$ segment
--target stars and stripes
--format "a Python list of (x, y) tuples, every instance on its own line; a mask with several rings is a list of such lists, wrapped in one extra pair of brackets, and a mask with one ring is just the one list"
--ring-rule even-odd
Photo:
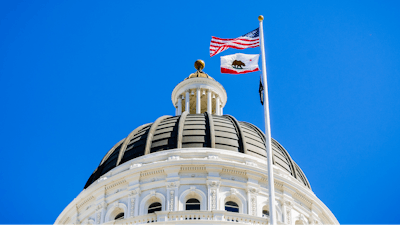
[(212, 36), (212, 39), (210, 45), (210, 57), (211, 57), (229, 48), (242, 49), (259, 47), (259, 28), (256, 29), (248, 33), (237, 38), (232, 39), (228, 39), (220, 38)]

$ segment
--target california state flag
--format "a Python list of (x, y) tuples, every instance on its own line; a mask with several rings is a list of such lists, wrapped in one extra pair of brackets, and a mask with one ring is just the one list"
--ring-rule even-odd
[(221, 73), (234, 74), (242, 74), (252, 72), (259, 71), (258, 63), (259, 55), (260, 54), (246, 54), (238, 53), (231, 55), (221, 56)]

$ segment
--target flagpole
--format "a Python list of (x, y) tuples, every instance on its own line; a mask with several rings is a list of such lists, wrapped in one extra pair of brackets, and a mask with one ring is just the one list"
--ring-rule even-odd
[(258, 17), (259, 23), (260, 41), (260, 45), (262, 60), (262, 72), (263, 78), (264, 100), (264, 110), (265, 128), (266, 146), (268, 165), (268, 169), (269, 203), (269, 211), (270, 225), (276, 225), (276, 220), (275, 197), (274, 185), (273, 170), (272, 157), (271, 136), (270, 121), (268, 96), (267, 79), (266, 63), (265, 56), (264, 39), (263, 28), (263, 18), (262, 14)]

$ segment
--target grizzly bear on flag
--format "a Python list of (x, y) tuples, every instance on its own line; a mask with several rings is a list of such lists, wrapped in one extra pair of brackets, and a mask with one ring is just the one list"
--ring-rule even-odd
[(234, 60), (232, 64), (232, 67), (238, 69), (243, 69), (242, 66), (246, 66), (245, 63), (241, 62), (243, 61), (238, 60)]

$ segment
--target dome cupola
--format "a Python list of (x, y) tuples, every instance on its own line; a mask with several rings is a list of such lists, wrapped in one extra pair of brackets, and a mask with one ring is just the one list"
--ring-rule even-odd
[(188, 112), (190, 114), (199, 114), (207, 112), (214, 115), (223, 115), (223, 107), (225, 106), (227, 99), (227, 95), (225, 90), (221, 84), (216, 81), (210, 76), (203, 71), (205, 64), (202, 60), (197, 60), (195, 63), (195, 67), (197, 71), (193, 73), (183, 81), (178, 84), (174, 89), (172, 93), (171, 98), (173, 104), (176, 109), (176, 115), (180, 115), (184, 112)]

